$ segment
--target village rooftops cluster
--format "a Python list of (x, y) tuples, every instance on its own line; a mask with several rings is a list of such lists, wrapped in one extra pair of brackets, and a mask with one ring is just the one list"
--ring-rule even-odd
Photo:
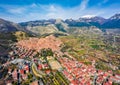
[(12, 66), (8, 67), (8, 78), (11, 76), (11, 78), (14, 80), (8, 79), (6, 80), (6, 85), (12, 84), (13, 81), (21, 81), (19, 82), (26, 80), (28, 77), (28, 73), (30, 73), (30, 63), (26, 63), (20, 62), (19, 63), (16, 68), (12, 68), (10, 67)]
[(62, 72), (69, 81), (70, 81), (71, 85), (86, 85), (99, 84), (108, 85), (112, 85), (113, 81), (114, 82), (120, 83), (120, 75), (113, 75), (113, 72), (111, 71), (105, 72), (101, 70), (96, 70), (96, 68), (94, 66), (90, 65), (88, 66), (84, 64), (81, 62), (75, 61), (77, 60), (67, 58), (65, 57), (60, 57), (56, 58), (58, 59), (64, 68), (65, 68)]
[[(11, 70), (10, 68), (8, 72), (10, 75), (11, 73), (14, 80), (18, 80), (18, 76), (20, 73), (22, 79), (25, 80), (27, 79), (27, 73), (31, 71), (29, 71), (29, 67), (30, 66), (26, 65), (21, 66), (24, 68), (17, 70), (19, 69), (14, 69), (12, 72), (12, 68)], [(18, 74), (18, 73), (19, 73), (19, 74)]]
[[(28, 74), (30, 74), (34, 76), (32, 77), (36, 79), (36, 80), (32, 79), (31, 85), (38, 85), (38, 81), (35, 81), (37, 80), (36, 77), (35, 76), (42, 78), (43, 75), (44, 77), (43, 78), (46, 82), (48, 84), (52, 83), (55, 84), (59, 84), (63, 83), (66, 84), (65, 80), (66, 81), (72, 85), (102, 85), (100, 84), (107, 85), (111, 85), (114, 83), (112, 82), (119, 83), (120, 83), (120, 76), (119, 74), (115, 74), (111, 71), (106, 71), (99, 70), (95, 68), (95, 60), (91, 61), (93, 63), (90, 65), (85, 65), (84, 62), (77, 61), (77, 60), (67, 53), (64, 52), (64, 53), (60, 51), (60, 46), (62, 43), (62, 42), (58, 40), (53, 36), (47, 36), (49, 37), (38, 39), (39, 38), (35, 38), (27, 40), (20, 41), (14, 45), (12, 46), (13, 51), (10, 52), (9, 58), (8, 61), (2, 66), (11, 67), (8, 65), (14, 64), (15, 67), (9, 68), (8, 69), (8, 75), (11, 75), (13, 79), (13, 80), (8, 79), (7, 83), (9, 84), (13, 81), (18, 81), (18, 83), (28, 79)], [(40, 50), (44, 48), (50, 48), (55, 53), (51, 56), (44, 56), (39, 53), (41, 52)], [(63, 56), (63, 55), (67, 55), (68, 56)], [(52, 76), (52, 77), (49, 76), (53, 75)], [(54, 77), (53, 78), (53, 79), (50, 78)], [(46, 78), (44, 78), (45, 77), (46, 75)], [(59, 81), (61, 82), (58, 82)]]
[(17, 43), (15, 44), (18, 46), (19, 46), (23, 47), (27, 49), (31, 49), (35, 50), (39, 52), (41, 49), (45, 48), (49, 48), (53, 50), (54, 51), (60, 50), (60, 45), (63, 43), (58, 39), (56, 39), (53, 35), (49, 35), (51, 36), (48, 36), (44, 38), (39, 38), (41, 39), (37, 38), (29, 38), (29, 40), (24, 40), (20, 41)]

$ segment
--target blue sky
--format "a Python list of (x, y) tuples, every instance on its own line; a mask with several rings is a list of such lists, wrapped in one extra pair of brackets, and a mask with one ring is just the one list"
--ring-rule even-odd
[(101, 16), (105, 18), (108, 18), (117, 13), (120, 13), (120, 0), (0, 0), (0, 18), (1, 18), (15, 22), (21, 22), (34, 20), (45, 19), (57, 18), (66, 19), (70, 18), (77, 19), (81, 17), (90, 16)]

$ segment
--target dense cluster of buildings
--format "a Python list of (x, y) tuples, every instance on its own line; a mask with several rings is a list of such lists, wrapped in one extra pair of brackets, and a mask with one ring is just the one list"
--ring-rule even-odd
[[(60, 55), (65, 55), (65, 53), (59, 52), (55, 55), (51, 57), (47, 56), (46, 60), (48, 57), (50, 61), (51, 59), (51, 64), (49, 61), (45, 60), (44, 56), (42, 56), (38, 55), (37, 58), (35, 57), (38, 53), (41, 48), (47, 48), (49, 47), (54, 49), (54, 51), (55, 51), (60, 48), (60, 46), (61, 42), (56, 40), (53, 36), (49, 36), (51, 37), (47, 37), (47, 41), (46, 39), (34, 39), (34, 41), (33, 43), (31, 39), (18, 42), (14, 47), (13, 45), (13, 50), (14, 51), (10, 52), (9, 60), (2, 66), (7, 66), (10, 64), (14, 64), (18, 67), (13, 68), (15, 69), (9, 68), (8, 69), (8, 73), (9, 77), (11, 75), (13, 79), (12, 81), (8, 80), (7, 83), (9, 84), (13, 81), (17, 81), (18, 83), (23, 81), (27, 79), (28, 79), (28, 74), (30, 73), (32, 74), (33, 73), (37, 75), (39, 75), (40, 71), (44, 71), (45, 75), (50, 75), (48, 74), (52, 73), (53, 68), (51, 67), (50, 69), (50, 65), (51, 66), (58, 68), (59, 67), (60, 69), (58, 71), (62, 73), (66, 79), (70, 82), (70, 85), (106, 85), (111, 85), (114, 83), (112, 82), (120, 83), (120, 75), (118, 74), (114, 74), (111, 70), (106, 72), (101, 70), (96, 69), (95, 66), (95, 60), (94, 62), (93, 60), (91, 65), (86, 65), (82, 62), (78, 61), (72, 57), (62, 56)], [(31, 73), (31, 67), (32, 67), (31, 63), (34, 63), (35, 71), (35, 73), (33, 72)], [(34, 81), (29, 85), (38, 85), (38, 81)], [(27, 42), (30, 45), (25, 46)], [(52, 43), (48, 43), (50, 39)], [(25, 61), (25, 59), (28, 60), (28, 61)], [(37, 47), (39, 44), (39, 48)], [(35, 43), (36, 41), (37, 43), (37, 44)], [(29, 60), (31, 62), (28, 62)], [(56, 65), (53, 64), (55, 63)], [(36, 52), (35, 50), (36, 48)]]
[(29, 69), (30, 69), (28, 65), (23, 65), (22, 67), (24, 68), (19, 69), (19, 70), (15, 68), (16, 69), (11, 70), (13, 69), (9, 69), (8, 72), (10, 74), (12, 74), (12, 78), (15, 80), (18, 80), (18, 75), (22, 76), (21, 77), (21, 79), (25, 80), (29, 77), (27, 77), (27, 73), (31, 72), (30, 71)]
[(58, 50), (59, 48), (60, 50), (60, 45), (63, 43), (58, 39), (53, 36), (53, 35), (49, 35), (51, 36), (48, 36), (44, 38), (39, 38), (41, 39), (37, 38), (29, 38), (29, 40), (22, 40), (15, 44), (18, 46), (25, 47), (27, 49), (33, 49), (39, 52), (41, 49), (45, 48), (49, 48), (53, 50), (54, 51)]
[[(64, 68), (65, 68), (62, 72), (69, 81), (70, 81), (71, 85), (90, 85), (95, 84), (93, 85), (99, 84), (108, 85), (112, 85), (113, 82), (119, 82), (120, 84), (120, 76), (119, 74), (115, 74), (115, 76), (112, 71), (105, 72), (101, 70), (96, 70), (96, 68), (94, 66), (90, 65), (88, 65), (88, 66), (81, 62), (79, 62), (73, 59), (71, 59), (64, 57), (58, 57), (59, 62), (61, 63)], [(94, 64), (94, 61), (93, 62)]]

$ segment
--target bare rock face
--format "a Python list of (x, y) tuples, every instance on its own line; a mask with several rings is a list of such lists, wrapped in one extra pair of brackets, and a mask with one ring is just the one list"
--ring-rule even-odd
[(60, 49), (60, 45), (63, 43), (61, 41), (52, 35), (51, 35), (49, 36), (48, 36), (44, 38), (39, 38), (41, 39), (37, 38), (31, 38), (28, 40), (24, 40), (20, 41), (17, 43), (16, 44), (16, 45), (21, 46), (27, 49), (32, 49), (38, 51), (44, 48), (49, 48), (53, 50), (54, 51), (59, 51)]

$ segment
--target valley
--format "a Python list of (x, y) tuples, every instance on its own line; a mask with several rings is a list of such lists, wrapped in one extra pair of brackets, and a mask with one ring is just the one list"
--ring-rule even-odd
[(105, 19), (101, 17), (83, 18), (79, 18), (78, 20), (68, 19), (65, 20), (59, 19), (39, 20), (26, 22), (16, 23), (11, 22), (6, 20), (0, 19), (0, 60), (1, 58), (0, 65), (0, 85), (119, 85), (120, 83), (120, 37), (119, 30), (120, 32), (119, 22), (120, 20), (118, 16), (120, 16), (119, 14), (115, 14), (115, 15), (109, 18), (110, 19)]

